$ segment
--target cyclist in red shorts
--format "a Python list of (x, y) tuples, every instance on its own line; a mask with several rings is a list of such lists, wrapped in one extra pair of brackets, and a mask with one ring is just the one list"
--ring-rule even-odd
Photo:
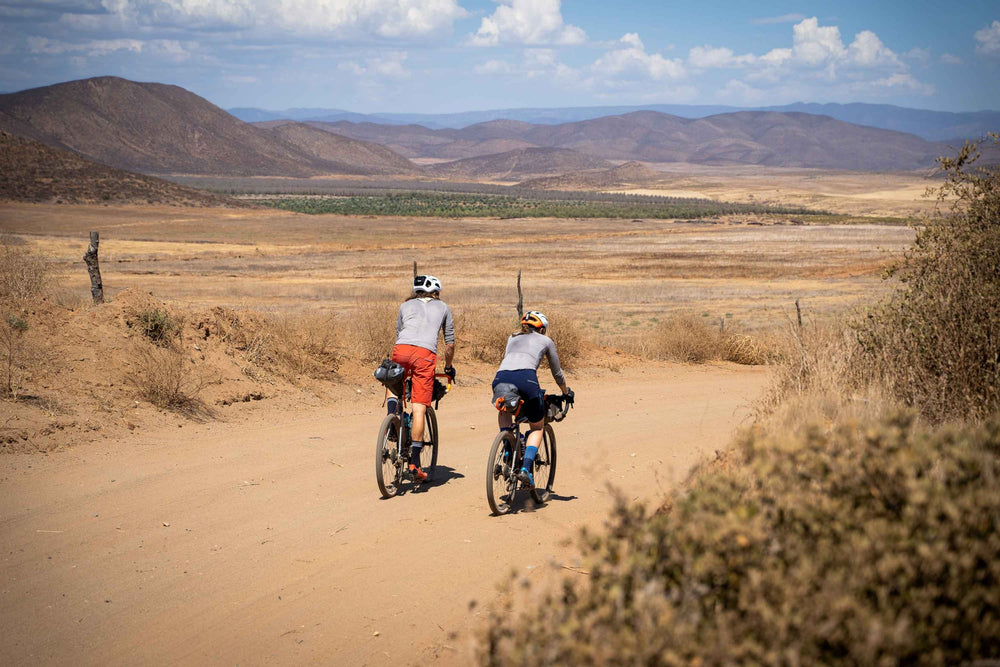
[[(412, 413), (411, 448), (409, 470), (415, 481), (425, 481), (428, 475), (419, 468), (420, 450), (423, 446), (426, 406), (431, 405), (437, 359), (438, 334), (443, 331), (445, 344), (444, 351), (445, 372), (454, 380), (456, 371), (452, 365), (455, 350), (453, 318), (450, 308), (440, 299), (441, 283), (436, 277), (428, 275), (415, 276), (412, 295), (400, 305), (397, 321), (397, 338), (391, 358), (412, 373), (412, 392), (411, 397)], [(398, 410), (398, 400), (391, 396), (386, 403), (390, 415)]]

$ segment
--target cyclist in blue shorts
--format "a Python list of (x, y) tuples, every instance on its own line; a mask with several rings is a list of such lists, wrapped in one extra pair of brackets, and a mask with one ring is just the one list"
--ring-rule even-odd
[[(573, 402), (574, 394), (566, 385), (554, 342), (546, 334), (549, 324), (545, 315), (538, 311), (528, 311), (521, 319), (521, 330), (508, 338), (504, 357), (493, 381), (494, 405), (499, 409), (498, 422), (501, 430), (511, 430), (515, 416), (524, 416), (529, 423), (529, 427), (522, 467), (518, 474), (522, 482), (533, 487), (534, 481), (531, 472), (538, 448), (542, 441), (545, 412), (544, 393), (538, 381), (537, 370), (543, 357), (547, 357), (552, 376), (569, 402)], [(515, 390), (521, 399), (514, 415), (503, 408), (505, 402), (510, 405), (510, 396)]]

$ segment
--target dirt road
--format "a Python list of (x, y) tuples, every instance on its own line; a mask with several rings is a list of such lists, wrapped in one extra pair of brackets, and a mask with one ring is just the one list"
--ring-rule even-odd
[(436, 660), (443, 664), (470, 664), (474, 636), (498, 587), (513, 566), (540, 578), (576, 561), (571, 541), (582, 525), (599, 526), (611, 504), (610, 483), (632, 498), (656, 498), (701, 456), (725, 445), (767, 383), (764, 369), (662, 365), (644, 371), (635, 368), (572, 382), (579, 405), (556, 429), (560, 458), (554, 499), (540, 509), (491, 518), (484, 495), (486, 458), (495, 429), (495, 414), (488, 405), (488, 377), (459, 377), (460, 386), (440, 405), (441, 447), (437, 482), (424, 490), (381, 501), (374, 479), (374, 438), (382, 413), (375, 401), (360, 399), (338, 410), (263, 411), (247, 424), (189, 424), (105, 446), (87, 445), (48, 455), (12, 455), (0, 458), (0, 537), (3, 557), (0, 605), (1, 664), (240, 664), (400, 665)]

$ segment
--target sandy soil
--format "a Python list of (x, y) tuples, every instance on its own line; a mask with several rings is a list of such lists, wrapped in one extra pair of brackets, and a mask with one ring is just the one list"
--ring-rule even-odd
[(343, 404), (336, 415), (323, 406), (281, 410), (263, 404), (240, 423), (189, 423), (51, 454), (12, 455), (0, 458), (0, 536), (3, 552), (0, 664), (414, 664), (436, 659), (442, 664), (471, 663), (475, 633), (512, 566), (536, 578), (571, 573), (579, 566), (571, 541), (581, 526), (599, 526), (612, 502), (610, 484), (632, 499), (655, 499), (700, 458), (725, 445), (767, 383), (766, 370), (725, 365), (692, 367), (664, 364), (570, 378), (579, 398), (578, 407), (556, 429), (560, 456), (555, 497), (545, 506), (498, 518), (489, 516), (485, 495), (486, 454), (495, 430), (494, 413), (486, 403), (488, 368), (467, 372), (439, 410), (442, 440), (438, 479), (432, 486), (381, 501), (374, 480), (374, 437), (382, 412), (370, 392)]

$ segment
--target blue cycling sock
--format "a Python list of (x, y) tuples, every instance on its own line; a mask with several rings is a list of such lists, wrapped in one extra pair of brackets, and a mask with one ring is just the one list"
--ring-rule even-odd
[(420, 455), (423, 445), (423, 441), (412, 441), (411, 446), (410, 459), (410, 463), (419, 467), (420, 463)]
[(536, 457), (537, 451), (537, 447), (532, 446), (528, 446), (525, 450), (523, 461), (523, 468), (527, 469), (528, 471), (532, 471), (533, 462)]

